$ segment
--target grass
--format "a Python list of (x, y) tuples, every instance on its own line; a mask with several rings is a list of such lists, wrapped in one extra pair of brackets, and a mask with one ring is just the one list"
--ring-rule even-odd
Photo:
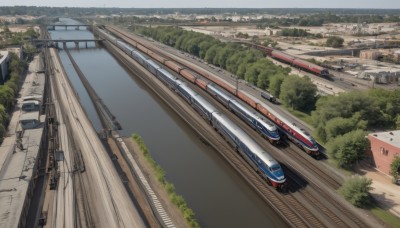
[(312, 121), (311, 116), (303, 112), (295, 110), (291, 108), (285, 107), (285, 109), (298, 118), (305, 122), (309, 125), (312, 126)]
[(195, 215), (192, 209), (188, 207), (183, 197), (175, 192), (175, 188), (173, 184), (167, 181), (165, 177), (165, 172), (160, 165), (159, 166), (152, 157), (150, 152), (145, 144), (143, 139), (137, 134), (133, 134), (132, 139), (138, 144), (140, 149), (148, 162), (152, 168), (158, 180), (163, 186), (167, 193), (172, 203), (174, 203), (180, 210), (183, 216), (188, 223), (190, 227), (196, 228), (201, 226), (196, 222)]
[(375, 216), (379, 218), (383, 221), (388, 224), (392, 227), (394, 228), (396, 227), (400, 227), (400, 218), (387, 211), (384, 210), (376, 206), (374, 208), (373, 206), (370, 210)]

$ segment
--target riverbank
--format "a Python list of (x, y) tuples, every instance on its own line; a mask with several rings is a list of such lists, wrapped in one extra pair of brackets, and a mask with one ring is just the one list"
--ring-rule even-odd
[(146, 159), (138, 144), (130, 137), (123, 138), (125, 143), (141, 170), (146, 177), (148, 182), (159, 199), (160, 203), (163, 205), (164, 209), (168, 212), (170, 217), (174, 223), (176, 227), (188, 228), (189, 226), (183, 216), (180, 210), (176, 205), (172, 203), (163, 185), (158, 181), (158, 177), (149, 163)]

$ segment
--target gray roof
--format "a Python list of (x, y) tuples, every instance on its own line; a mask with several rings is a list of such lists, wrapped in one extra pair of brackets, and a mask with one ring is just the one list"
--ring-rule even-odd
[(22, 150), (16, 146), (14, 153), (9, 153), (9, 154), (0, 170), (0, 227), (18, 227), (25, 200), (30, 183), (34, 179), (36, 174), (36, 170), (35, 166), (37, 162), (37, 158), (39, 151), (43, 128), (38, 128), (40, 129), (25, 130), (22, 140)]
[(389, 131), (385, 132), (373, 133), (369, 134), (369, 135), (378, 139), (384, 142), (400, 149), (400, 130), (395, 130), (397, 131)]

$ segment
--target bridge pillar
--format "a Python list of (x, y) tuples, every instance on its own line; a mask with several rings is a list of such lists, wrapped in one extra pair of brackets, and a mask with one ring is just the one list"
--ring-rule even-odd
[(58, 50), (59, 47), (58, 42), (55, 42), (55, 46)]
[(78, 49), (79, 49), (79, 42), (78, 41), (74, 41), (75, 45), (75, 48)]
[(65, 30), (69, 30), (67, 28), (67, 25), (65, 25)]
[(55, 30), (55, 27), (57, 26), (52, 26), (52, 29)]
[(67, 48), (67, 43), (65, 42), (63, 42), (63, 49), (66, 50)]
[(85, 47), (88, 48), (88, 42), (85, 42)]

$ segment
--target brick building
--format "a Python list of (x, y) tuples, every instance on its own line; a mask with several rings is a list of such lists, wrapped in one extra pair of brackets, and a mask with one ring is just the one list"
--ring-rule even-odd
[(395, 156), (400, 156), (400, 130), (392, 131), (376, 133), (372, 133), (368, 135), (368, 139), (370, 140), (372, 157), (375, 167), (380, 171), (390, 176), (390, 166)]

